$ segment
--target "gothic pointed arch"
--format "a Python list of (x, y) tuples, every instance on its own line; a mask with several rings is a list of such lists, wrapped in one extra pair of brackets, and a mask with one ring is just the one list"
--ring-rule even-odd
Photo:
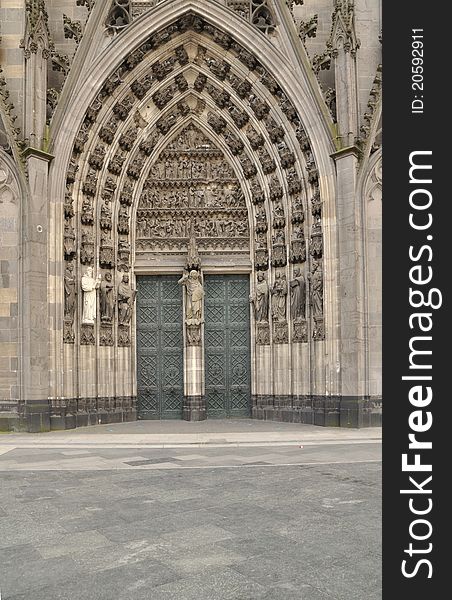
[[(282, 55), (271, 45), (256, 46), (253, 27), (238, 17), (233, 35), (230, 28), (231, 13), (213, 3), (208, 15), (199, 0), (191, 0), (182, 6), (158, 5), (150, 18), (145, 14), (116, 37), (90, 69), (89, 84), (78, 88), (69, 74), (67, 90), (73, 110), (63, 118), (57, 111), (52, 127), (54, 161), (50, 169), (51, 200), (55, 226), (51, 255), (61, 279), (69, 266), (77, 282), (89, 267), (118, 285), (124, 275), (143, 270), (160, 251), (174, 257), (177, 267), (188, 247), (187, 222), (193, 223), (201, 254), (239, 256), (238, 265), (255, 276), (261, 270), (272, 287), (277, 275), (289, 280), (297, 268), (315, 281), (318, 288), (315, 307), (304, 323), (281, 322), (256, 329), (256, 345), (306, 344), (323, 359), (325, 342), (334, 348), (326, 333), (334, 330), (335, 313), (325, 308), (335, 293), (335, 265), (324, 252), (334, 244), (335, 212), (333, 166), (330, 155), (334, 145), (308, 73), (302, 86)], [(57, 291), (55, 327), (65, 353), (55, 352), (53, 369), (74, 373), (70, 366), (83, 355), (98, 360), (110, 348), (112, 360), (133, 366), (134, 346), (134, 322), (119, 325), (115, 316), (94, 325), (82, 322), (80, 304), (69, 314), (62, 284)], [(102, 386), (96, 394), (133, 397), (136, 383), (133, 376), (126, 382), (117, 375), (114, 382), (92, 383), (89, 389), (81, 371), (56, 396), (79, 394), (86, 397)], [(193, 130), (204, 139), (203, 147), (178, 148), (178, 139)], [(223, 165), (227, 177), (212, 174)], [(203, 177), (193, 176), (200, 167)]]

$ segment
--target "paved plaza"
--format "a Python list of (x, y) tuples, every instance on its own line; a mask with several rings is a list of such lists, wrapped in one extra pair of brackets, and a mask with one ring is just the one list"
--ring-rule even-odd
[(0, 508), (0, 586), (2, 600), (377, 600), (381, 599), (381, 523), (381, 429), (343, 430), (245, 420), (198, 423), (140, 423), (104, 426), (38, 435), (3, 434), (0, 438), (1, 503)]

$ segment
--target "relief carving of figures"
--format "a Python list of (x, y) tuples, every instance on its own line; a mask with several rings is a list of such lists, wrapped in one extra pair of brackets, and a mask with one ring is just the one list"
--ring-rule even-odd
[(278, 151), (281, 161), (281, 165), (283, 169), (287, 169), (293, 166), (296, 161), (294, 153), (290, 151), (285, 142), (283, 141), (278, 144)]
[(262, 146), (263, 146), (265, 141), (263, 136), (259, 133), (252, 127), (249, 127), (249, 128), (246, 133), (247, 137), (250, 142), (251, 146), (253, 150), (257, 150)]
[(255, 261), (255, 269), (266, 270), (268, 269), (269, 252), (268, 254), (267, 239), (266, 234), (259, 233), (256, 240)]
[(272, 260), (272, 265), (276, 267), (284, 267), (287, 263), (287, 252), (285, 240), (285, 234), (283, 229), (276, 230), (276, 231), (273, 237)]
[(247, 113), (238, 109), (235, 105), (231, 105), (228, 110), (237, 127), (240, 129), (244, 127), (248, 122), (249, 121), (249, 117)]
[(322, 202), (319, 189), (317, 189), (311, 201), (311, 207), (312, 213), (315, 218), (320, 219), (322, 215), (322, 210), (323, 202)]
[(294, 268), (294, 278), (290, 281), (291, 313), (292, 322), (304, 321), (306, 317), (306, 280), (299, 267)]
[(301, 197), (296, 197), (293, 202), (292, 209), (292, 218), (291, 220), (293, 224), (300, 224), (304, 223), (305, 217), (304, 209), (303, 204)]
[(75, 233), (73, 227), (67, 222), (65, 222), (64, 229), (64, 238), (63, 242), (64, 254), (66, 260), (72, 260), (76, 253), (75, 237)]
[(258, 152), (260, 162), (261, 162), (264, 173), (267, 174), (273, 173), (276, 169), (276, 164), (273, 158), (272, 159), (268, 152), (265, 148), (260, 148)]
[(131, 320), (136, 295), (136, 291), (131, 288), (128, 274), (124, 274), (121, 282), (118, 287), (118, 319), (120, 325), (129, 325)]
[(270, 185), (270, 198), (273, 202), (274, 201), (281, 199), (283, 196), (283, 190), (280, 182), (277, 176), (275, 175), (274, 175), (271, 180)]
[(118, 271), (128, 271), (129, 267), (129, 263), (131, 250), (130, 243), (126, 240), (119, 239), (118, 244)]
[(112, 230), (112, 212), (110, 206), (110, 200), (105, 200), (101, 207), (100, 226), (103, 230)]
[[(73, 199), (71, 191), (67, 191), (65, 195), (64, 212), (65, 218), (67, 219), (71, 219), (74, 215), (75, 214), (73, 204)], [(0, 202), (1, 204), (2, 202), (2, 191), (0, 187)], [(1, 187), (1, 172), (0, 174), (0, 185)]]
[(269, 317), (269, 295), (270, 293), (268, 284), (266, 279), (264, 273), (260, 272), (257, 275), (257, 282), (254, 294), (250, 296), (250, 302), (254, 307), (255, 319), (257, 323), (268, 323)]
[(271, 291), (272, 297), (272, 316), (274, 321), (285, 322), (287, 319), (287, 304), (288, 286), (285, 274), (277, 272), (276, 274), (276, 278)]
[(82, 204), (81, 221), (84, 225), (90, 225), (94, 223), (94, 211), (91, 199), (87, 197), (85, 197)]
[(257, 119), (261, 120), (269, 113), (270, 107), (266, 103), (261, 100), (253, 93), (249, 98), (251, 108), (255, 114)]
[(99, 255), (99, 261), (101, 266), (106, 268), (113, 267), (114, 263), (114, 251), (113, 242), (108, 231), (102, 231), (101, 238), (101, 243)]
[(302, 188), (302, 184), (299, 176), (295, 169), (291, 168), (287, 175), (287, 179), (289, 186), (289, 194), (293, 195), (301, 192)]
[(304, 263), (306, 260), (306, 242), (303, 227), (299, 225), (293, 232), (291, 246), (291, 255), (290, 259), (292, 263)]
[(82, 240), (80, 254), (80, 260), (82, 264), (92, 264), (94, 260), (94, 238), (92, 233), (88, 232), (84, 232), (82, 235)]
[(323, 236), (321, 222), (317, 221), (313, 226), (311, 239), (310, 252), (311, 256), (316, 260), (323, 258)]
[(76, 288), (76, 279), (73, 273), (74, 269), (72, 264), (69, 264), (66, 268), (64, 278), (64, 319), (72, 323), (73, 323), (75, 314), (77, 293)]
[(113, 156), (108, 165), (108, 171), (115, 175), (120, 175), (122, 170), (123, 165), (125, 161), (126, 156), (121, 153), (118, 152)]
[(203, 306), (204, 290), (203, 285), (200, 279), (200, 275), (196, 270), (193, 270), (188, 273), (186, 271), (178, 283), (184, 286), (186, 291), (186, 325), (200, 325), (203, 321)]
[(101, 323), (111, 323), (113, 319), (114, 313), (115, 298), (114, 297), (114, 285), (112, 279), (112, 274), (109, 272), (107, 272), (101, 284), (100, 289), (100, 303)]
[(100, 286), (101, 282), (101, 276), (99, 273), (96, 279), (93, 276), (93, 267), (88, 267), (82, 277), (81, 284), (83, 292), (83, 304), (82, 325), (94, 325), (97, 314), (97, 290)]
[(72, 159), (71, 160), (67, 168), (66, 179), (67, 183), (70, 184), (75, 182), (76, 174), (78, 172), (79, 168), (78, 164)]
[(100, 129), (99, 136), (102, 140), (108, 144), (112, 143), (118, 127), (118, 122), (115, 118), (111, 119)]
[(106, 154), (106, 150), (104, 146), (100, 144), (98, 144), (89, 158), (88, 162), (93, 168), (97, 170), (101, 170), (103, 166)]
[(135, 158), (129, 165), (127, 169), (127, 175), (128, 175), (137, 181), (139, 178), (143, 167), (144, 161), (142, 158)]
[(286, 221), (285, 216), (284, 209), (281, 203), (279, 202), (278, 202), (274, 205), (273, 210), (273, 227), (276, 229), (282, 229), (285, 227)]
[(256, 212), (256, 218), (255, 216), (256, 224), (255, 229), (256, 233), (266, 233), (268, 230), (268, 226), (266, 212), (264, 207), (260, 206), (258, 210)]
[(95, 196), (97, 187), (98, 180), (96, 172), (94, 169), (90, 169), (85, 180), (82, 188), (84, 193), (88, 196)]
[[(230, 73), (229, 77), (229, 81), (231, 85), (241, 99), (245, 99), (251, 92), (252, 88), (252, 84), (247, 80), (243, 80), (235, 75)], [(248, 2), (245, 0), (245, 4)]]
[(121, 120), (125, 120), (132, 109), (134, 102), (133, 96), (129, 95), (124, 98), (124, 99), (120, 101), (113, 107), (113, 111), (116, 116)]
[(128, 211), (126, 206), (122, 205), (121, 205), (118, 216), (118, 233), (128, 235), (129, 233), (129, 216)]

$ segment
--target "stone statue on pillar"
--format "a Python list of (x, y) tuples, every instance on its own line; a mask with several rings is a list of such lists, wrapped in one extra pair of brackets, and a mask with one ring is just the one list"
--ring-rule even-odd
[(257, 282), (254, 293), (250, 297), (250, 303), (253, 305), (256, 324), (256, 341), (257, 345), (270, 345), (269, 308), (270, 306), (270, 292), (268, 283), (263, 272), (258, 272), (257, 277)]
[(187, 324), (201, 325), (203, 317), (203, 307), (204, 289), (200, 279), (200, 274), (195, 270), (191, 270), (190, 273), (185, 272), (183, 276), (178, 282), (186, 288), (186, 320)]
[(200, 269), (201, 263), (198, 252), (192, 224), (186, 268), (183, 275), (178, 283), (185, 288), (185, 320), (187, 336), (187, 342), (189, 346), (198, 346), (202, 345), (201, 326), (203, 322), (203, 312), (204, 290)]
[(294, 343), (308, 343), (308, 331), (306, 319), (306, 292), (307, 288), (306, 284), (306, 280), (300, 268), (296, 267), (294, 270), (294, 278), (290, 281), (291, 313), (292, 324), (293, 328), (292, 339)]
[(97, 290), (100, 286), (101, 282), (101, 276), (99, 273), (96, 279), (93, 275), (94, 271), (92, 267), (88, 267), (82, 277), (81, 286), (84, 293), (83, 296), (83, 302), (82, 325), (94, 325), (97, 315)]
[(137, 292), (131, 288), (129, 281), (129, 274), (124, 274), (121, 282), (118, 287), (118, 321), (121, 326), (129, 326), (131, 319), (133, 310), (133, 306)]

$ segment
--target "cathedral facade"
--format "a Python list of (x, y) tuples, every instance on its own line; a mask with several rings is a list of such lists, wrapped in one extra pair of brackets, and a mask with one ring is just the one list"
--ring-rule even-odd
[(345, 427), (379, 425), (381, 421), (381, 51), (380, 1), (374, 0), (11, 0), (0, 7), (0, 348), (0, 429), (35, 432), (141, 419), (186, 419), (243, 417)]

